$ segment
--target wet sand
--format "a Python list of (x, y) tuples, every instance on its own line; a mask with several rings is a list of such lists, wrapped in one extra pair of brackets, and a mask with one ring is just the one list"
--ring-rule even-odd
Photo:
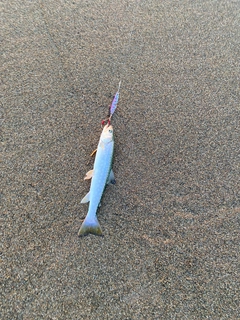
[[(1, 319), (115, 319), (218, 319), (239, 319), (239, 219), (240, 207), (239, 184), (239, 120), (240, 116), (239, 97), (239, 21), (240, 3), (234, 0), (204, 1), (119, 1), (96, 0), (52, 1), (11, 1), (2, 2), (3, 23), (1, 103), (2, 170), (1, 185), (2, 244), (1, 257), (2, 280), (1, 291)], [(115, 153), (113, 167), (117, 184), (106, 188), (98, 215), (105, 237), (88, 236), (81, 239), (76, 235), (87, 212), (87, 205), (81, 205), (80, 201), (89, 189), (90, 182), (83, 181), (84, 174), (92, 168), (94, 159), (89, 156), (96, 147), (101, 131), (100, 122), (105, 116), (120, 79), (122, 83), (118, 108), (112, 122), (115, 130)]]

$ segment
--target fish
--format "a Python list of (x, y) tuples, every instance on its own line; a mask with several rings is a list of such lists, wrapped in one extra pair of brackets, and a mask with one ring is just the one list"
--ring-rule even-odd
[(102, 230), (97, 218), (97, 210), (100, 205), (100, 202), (106, 185), (110, 183), (115, 184), (115, 180), (114, 175), (112, 168), (112, 162), (114, 149), (114, 145), (113, 126), (110, 124), (106, 124), (103, 129), (99, 140), (93, 170), (88, 171), (84, 179), (91, 179), (90, 191), (86, 195), (81, 201), (81, 203), (89, 203), (88, 211), (86, 216), (80, 228), (78, 235), (82, 236), (86, 235), (90, 233), (96, 235), (103, 235)]

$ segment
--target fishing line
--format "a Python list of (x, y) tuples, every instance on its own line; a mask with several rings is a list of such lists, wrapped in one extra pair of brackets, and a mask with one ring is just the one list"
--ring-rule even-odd
[(127, 70), (128, 72), (127, 67), (127, 59), (129, 58), (130, 46), (134, 29), (135, 25), (136, 16), (136, 12), (139, 4), (139, 0), (136, 1), (136, 6), (134, 6), (133, 13), (133, 18), (131, 28), (129, 34), (128, 40), (128, 44), (124, 47), (126, 48), (124, 56), (125, 56), (125, 58), (123, 62), (122, 74), (122, 76), (120, 72), (120, 80), (121, 82), (124, 77), (124, 73), (125, 74)]
[(110, 126), (112, 116), (115, 111), (116, 110), (120, 92), (120, 88), (122, 80), (127, 71), (127, 60), (129, 57), (130, 48), (132, 37), (133, 31), (134, 31), (136, 15), (136, 11), (138, 7), (139, 3), (139, 0), (137, 0), (136, 3), (137, 5), (134, 7), (133, 12), (133, 18), (131, 28), (129, 33), (128, 42), (126, 46), (125, 47), (125, 55), (123, 51), (124, 60), (122, 63), (123, 67), (121, 69), (120, 76), (120, 80), (118, 88), (118, 90), (115, 95), (109, 108), (109, 111), (107, 116), (101, 123), (103, 127), (107, 122)]

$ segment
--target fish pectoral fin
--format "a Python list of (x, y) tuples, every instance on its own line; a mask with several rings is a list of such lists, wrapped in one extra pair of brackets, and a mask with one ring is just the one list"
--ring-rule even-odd
[(93, 156), (97, 151), (97, 149), (95, 149), (91, 154), (90, 156)]
[(92, 178), (93, 176), (93, 169), (87, 172), (85, 178), (84, 176), (84, 180), (87, 180)]
[(86, 203), (90, 201), (90, 192), (88, 192), (85, 197), (81, 200), (81, 203)]
[(116, 182), (112, 168), (111, 171), (110, 171), (108, 179), (107, 184), (111, 184), (109, 183), (114, 184), (116, 183)]

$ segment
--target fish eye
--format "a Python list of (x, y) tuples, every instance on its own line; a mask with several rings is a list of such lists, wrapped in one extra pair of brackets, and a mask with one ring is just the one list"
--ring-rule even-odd
[(113, 132), (110, 128), (109, 131), (109, 133), (112, 133)]

